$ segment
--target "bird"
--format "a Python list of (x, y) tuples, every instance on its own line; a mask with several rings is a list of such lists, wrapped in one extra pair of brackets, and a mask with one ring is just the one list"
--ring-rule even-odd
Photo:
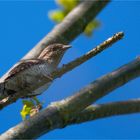
[[(51, 81), (53, 80), (50, 73), (57, 69), (58, 66), (63, 56), (68, 49), (72, 47), (69, 45), (68, 45), (57, 43), (46, 46), (45, 48), (41, 53), (36, 59), (25, 59), (20, 61), (11, 69), (10, 69), (6, 75), (0, 79), (0, 99), (3, 99), (8, 96), (13, 96), (15, 93), (25, 91), (27, 92), (27, 95), (20, 96), (23, 98), (24, 98), (36, 96), (40, 94), (50, 86), (52, 82)], [(41, 84), (42, 80), (44, 80), (48, 79), (49, 83), (48, 81), (45, 85), (40, 85), (40, 87), (34, 90), (37, 84)]]

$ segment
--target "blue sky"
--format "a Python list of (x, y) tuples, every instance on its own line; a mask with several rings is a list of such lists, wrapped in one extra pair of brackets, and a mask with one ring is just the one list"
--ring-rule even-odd
[[(140, 1), (112, 1), (97, 17), (101, 22), (101, 27), (95, 32), (93, 37), (88, 38), (83, 35), (81, 35), (71, 43), (73, 48), (68, 51), (60, 64), (66, 63), (83, 54), (115, 33), (119, 31), (124, 31), (125, 35), (124, 39), (114, 45), (110, 48), (64, 76), (60, 79), (57, 79), (53, 84), (40, 98), (46, 105), (54, 101), (60, 100), (73, 94), (80, 89), (104, 74), (108, 73), (124, 64), (129, 62), (137, 57), (140, 51), (140, 43), (139, 39), (140, 29)], [(50, 31), (51, 31), (55, 24), (47, 16), (48, 11), (58, 8), (54, 1), (37, 1), (0, 1), (0, 48), (1, 52), (0, 59), (0, 74), (1, 76), (14, 64), (21, 58), (39, 41)], [(39, 138), (40, 139), (70, 139), (74, 138), (81, 139), (96, 139), (100, 138), (105, 139), (121, 139), (125, 138), (128, 139), (140, 138), (140, 115), (137, 114), (120, 116), (102, 119), (95, 121), (67, 127), (63, 129), (53, 131)], [(107, 102), (125, 100), (133, 98), (140, 98), (139, 87), (140, 79), (138, 78), (130, 82), (124, 86), (114, 91), (109, 95), (99, 100), (98, 103), (103, 103)], [(21, 100), (18, 101), (0, 112), (0, 134), (9, 128), (21, 122), (20, 111), (22, 107)]]

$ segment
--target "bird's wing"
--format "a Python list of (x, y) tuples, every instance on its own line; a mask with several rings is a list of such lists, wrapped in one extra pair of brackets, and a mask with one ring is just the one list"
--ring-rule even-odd
[(40, 64), (44, 62), (44, 60), (38, 59), (29, 59), (25, 60), (22, 60), (13, 67), (9, 72), (6, 78), (4, 79), (7, 80), (10, 78), (11, 78), (17, 74), (25, 70), (26, 70), (31, 67), (35, 65)]

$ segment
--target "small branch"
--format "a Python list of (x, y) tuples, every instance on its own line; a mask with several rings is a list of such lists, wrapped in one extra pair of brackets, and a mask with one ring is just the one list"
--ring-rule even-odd
[[(53, 130), (57, 128), (61, 128), (67, 125), (67, 124), (78, 123), (82, 122), (82, 119), (76, 120), (74, 118), (78, 113), (82, 111), (88, 106), (99, 99), (100, 98), (108, 94), (113, 90), (123, 85), (129, 81), (139, 76), (140, 76), (140, 57), (128, 64), (123, 66), (120, 68), (98, 79), (74, 95), (63, 100), (52, 104), (38, 114), (27, 120), (8, 130), (8, 131), (1, 135), (0, 139), (31, 139), (36, 138), (43, 134)], [(105, 107), (102, 105), (95, 106), (94, 110), (95, 118), (90, 116), (91, 120), (103, 117), (114, 115), (118, 113), (123, 114), (122, 107), (126, 110), (123, 112), (128, 113), (139, 112), (140, 110), (139, 105), (138, 105), (140, 101), (138, 100), (133, 100), (134, 104), (130, 104), (126, 102), (125, 104), (121, 103), (119, 107), (119, 102), (118, 105), (118, 109), (116, 104), (114, 104), (112, 109), (110, 104), (106, 105)], [(85, 122), (86, 121), (90, 120), (90, 118), (85, 118)], [(103, 113), (106, 115), (101, 115)], [(127, 107), (128, 104), (128, 109)]]
[[(51, 74), (51, 77), (54, 79), (61, 77), (62, 75), (70, 71), (75, 68), (81, 64), (85, 62), (94, 56), (95, 56), (101, 52), (102, 51), (106, 49), (114, 43), (121, 39), (124, 35), (123, 32), (118, 32), (120, 33), (117, 33), (113, 36), (108, 39), (99, 45), (95, 48), (88, 52), (84, 55), (80, 57), (65, 65), (64, 65), (60, 68), (59, 68)], [(13, 95), (15, 96), (10, 97), (8, 100), (3, 102), (2, 100), (0, 103), (0, 109), (1, 109), (6, 106), (14, 102), (19, 98), (25, 94), (26, 96), (27, 92), (23, 93), (23, 90), (21, 95), (21, 93), (17, 93)], [(40, 87), (41, 85), (45, 85), (47, 82), (51, 82), (47, 80), (50, 80), (48, 79), (44, 78), (46, 79), (42, 79), (42, 84), (40, 81), (39, 85), (34, 85), (34, 88), (33, 86), (31, 90), (30, 88), (30, 91), (33, 91)]]
[(115, 116), (122, 115), (137, 113), (140, 113), (140, 99), (133, 99), (132, 101), (132, 99), (127, 101), (115, 102), (109, 103), (96, 105), (87, 107), (87, 108), (82, 111), (82, 112), (71, 118), (70, 118), (66, 124), (67, 125), (80, 123), (94, 120), (102, 118)]
[(54, 79), (60, 77), (67, 72), (71, 71), (71, 70), (85, 62), (98, 54), (109, 47), (114, 43), (115, 43), (119, 40), (123, 38), (124, 34), (123, 32), (119, 32), (115, 34), (113, 34), (115, 35), (109, 38), (105, 41), (90, 51), (88, 52), (84, 55), (76, 59), (65, 65), (63, 65), (63, 67), (58, 69), (51, 74)]

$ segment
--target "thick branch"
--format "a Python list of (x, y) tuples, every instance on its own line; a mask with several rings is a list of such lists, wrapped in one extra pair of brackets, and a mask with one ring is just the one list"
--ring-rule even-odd
[[(81, 64), (85, 62), (94, 56), (95, 56), (110, 46), (114, 43), (121, 39), (123, 36), (124, 35), (123, 32), (118, 32), (120, 33), (117, 33), (113, 36), (108, 39), (99, 45), (95, 48), (88, 52), (84, 55), (65, 65), (64, 65), (60, 68), (59, 68), (51, 74), (51, 77), (54, 79), (61, 77), (61, 76), (67, 72), (68, 72), (75, 68)], [(26, 95), (27, 93), (23, 91), (21, 92), (23, 93), (16, 93), (6, 101), (0, 101), (0, 109), (1, 109), (6, 106), (14, 102), (19, 98), (25, 94)], [(30, 91), (34, 91), (35, 90), (41, 86), (47, 83), (48, 82), (50, 82), (48, 78), (47, 79), (45, 78), (43, 79), (42, 77), (42, 84), (41, 82), (36, 84), (37, 85), (33, 85), (32, 89), (30, 89)], [(1, 96), (3, 96), (2, 94)]]
[(87, 107), (87, 108), (82, 111), (82, 112), (71, 118), (70, 118), (66, 124), (67, 125), (80, 123), (89, 121), (98, 119), (102, 118), (115, 116), (129, 114), (136, 113), (140, 113), (140, 99), (132, 99), (134, 100), (130, 99), (132, 100), (118, 102), (114, 102), (105, 104), (101, 104)]
[(37, 58), (44, 48), (50, 44), (57, 43), (69, 44), (69, 43), (81, 33), (83, 32), (87, 24), (96, 17), (99, 12), (108, 4), (110, 0), (103, 0), (105, 1), (98, 0), (94, 1), (90, 0), (85, 0), (80, 4), (68, 14), (62, 22), (56, 26), (54, 28), (51, 32), (47, 35), (31, 50), (23, 59), (26, 59)]
[[(70, 123), (74, 123), (74, 119), (75, 115), (83, 110), (97, 100), (102, 97), (108, 94), (113, 90), (123, 85), (129, 81), (139, 76), (140, 76), (140, 57), (128, 64), (123, 66), (120, 68), (98, 79), (71, 97), (69, 97), (66, 99), (59, 102), (53, 103), (49, 107), (42, 111), (38, 114), (27, 120), (10, 129), (1, 136), (0, 138), (11, 139), (16, 139), (21, 138), (19, 139), (31, 138), (35, 138), (54, 129), (64, 127), (69, 121), (69, 125)], [(95, 106), (98, 115), (98, 117), (94, 119), (100, 118), (100, 112), (101, 113), (102, 113), (99, 108), (99, 106)], [(133, 110), (140, 110), (140, 109), (136, 107), (140, 106), (138, 105), (134, 107), (135, 109), (132, 109), (133, 107), (133, 103), (130, 109), (128, 106), (130, 112), (127, 113), (131, 113), (131, 109)], [(111, 114), (111, 108), (108, 107), (110, 106), (106, 106), (106, 108), (106, 109), (110, 109), (109, 115), (113, 115), (116, 113), (115, 112)], [(115, 110), (121, 113), (119, 114), (123, 113), (119, 105), (119, 109)], [(105, 113), (107, 115), (101, 115), (101, 117), (105, 117), (108, 115)], [(114, 105), (114, 110), (115, 108), (115, 103)], [(105, 108), (101, 108), (104, 110)], [(69, 120), (71, 119), (72, 121)]]
[[(60, 109), (62, 106), (62, 110), (69, 110), (68, 111), (68, 116), (72, 111), (74, 115), (74, 112), (78, 112), (83, 110), (85, 108), (90, 105), (94, 102), (110, 93), (110, 92), (132, 80), (140, 76), (140, 57), (139, 57), (133, 61), (110, 73), (96, 80), (78, 92), (72, 96), (67, 98), (67, 99), (54, 104), (56, 106), (60, 106)], [(63, 112), (66, 113), (65, 111)]]

